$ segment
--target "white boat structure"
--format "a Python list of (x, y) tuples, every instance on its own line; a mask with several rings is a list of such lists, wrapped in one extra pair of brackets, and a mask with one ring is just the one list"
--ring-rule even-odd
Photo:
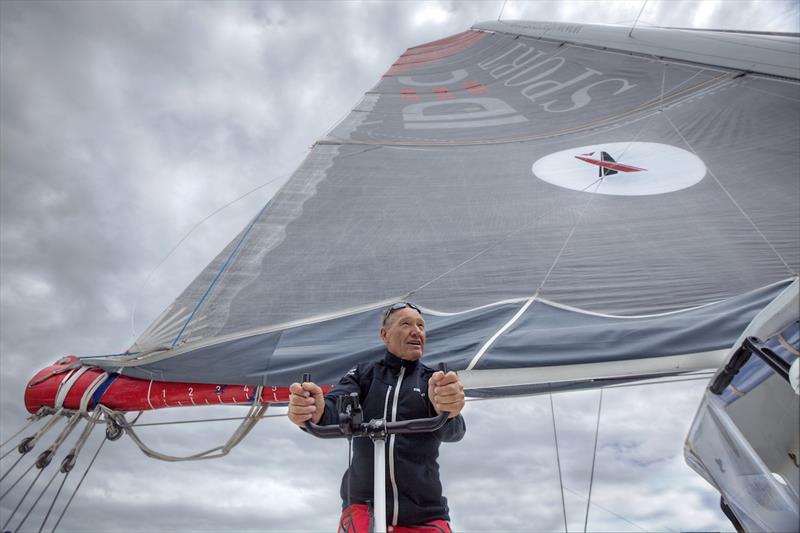
[[(35, 375), (26, 391), (26, 408), (38, 419), (68, 417), (67, 427), (37, 463), (46, 466), (81, 418), (88, 418), (87, 431), (104, 416), (111, 438), (127, 432), (148, 455), (171, 461), (222, 456), (244, 437), (270, 405), (286, 402), (287, 386), (309, 370), (318, 382), (331, 385), (356, 362), (375, 358), (383, 348), (374, 331), (383, 306), (410, 298), (426, 311), (430, 339), (425, 361), (458, 371), (471, 396), (492, 398), (607, 386), (719, 368), (686, 443), (686, 461), (721, 491), (726, 508), (746, 531), (784, 531), (798, 520), (798, 395), (787, 379), (798, 354), (798, 272), (800, 264), (800, 39), (798, 35), (492, 20), (450, 37), (409, 49), (331, 132), (317, 142), (290, 180), (123, 355), (99, 358), (65, 358)], [(224, 446), (188, 457), (175, 457), (150, 449), (137, 436), (127, 412), (215, 403), (252, 405), (248, 418)], [(41, 430), (17, 446), (28, 451), (43, 434)]]

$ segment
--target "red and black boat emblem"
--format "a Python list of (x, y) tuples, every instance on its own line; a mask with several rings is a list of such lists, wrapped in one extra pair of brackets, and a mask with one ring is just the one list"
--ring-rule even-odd
[(610, 176), (619, 172), (636, 172), (646, 170), (646, 169), (619, 163), (606, 151), (600, 151), (600, 158), (594, 158), (595, 151), (580, 155), (574, 157), (589, 164), (597, 165), (599, 169), (598, 177)]

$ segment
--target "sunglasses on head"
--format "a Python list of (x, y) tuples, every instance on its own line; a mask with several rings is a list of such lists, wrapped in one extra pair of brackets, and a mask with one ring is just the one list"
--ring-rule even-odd
[(398, 310), (406, 308), (410, 308), (416, 310), (422, 316), (422, 311), (415, 305), (409, 302), (398, 302), (389, 307), (383, 312), (382, 325), (385, 326), (387, 321), (391, 314)]

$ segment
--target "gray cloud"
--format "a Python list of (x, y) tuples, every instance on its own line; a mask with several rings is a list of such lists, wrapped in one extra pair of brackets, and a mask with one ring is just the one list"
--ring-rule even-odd
[[(132, 342), (131, 311), (136, 301), (135, 328), (139, 333), (246, 223), (304, 157), (308, 147), (333, 126), (406, 48), (465, 30), (475, 21), (496, 18), (503, 2), (264, 2), (0, 2), (0, 386), (0, 441), (23, 424), (22, 393), (29, 376), (65, 353), (96, 354), (122, 351)], [(284, 419), (268, 419), (225, 459), (196, 463), (164, 464), (144, 457), (127, 438), (107, 444), (59, 529), (66, 531), (332, 531), (338, 510), (338, 482), (347, 460), (345, 443), (317, 441), (301, 434)], [(649, 530), (731, 529), (718, 510), (714, 491), (682, 463), (682, 442), (702, 391), (702, 383), (610, 390), (604, 400), (592, 501)], [(443, 446), (441, 463), (456, 529), (469, 531), (558, 530), (564, 525), (547, 397), (472, 403), (467, 410), (469, 433), (464, 443)], [(570, 531), (582, 527), (591, 461), (597, 391), (555, 396), (561, 458)], [(640, 21), (682, 26), (744, 27), (780, 31), (799, 31), (796, 2), (737, 2), (737, 9), (723, 9), (722, 3), (650, 2)], [(508, 2), (503, 17), (592, 22), (632, 22), (640, 2)], [(224, 441), (232, 425), (219, 424), (141, 430), (155, 447), (188, 453)], [(197, 222), (225, 204), (264, 184), (260, 189), (199, 227), (143, 287), (152, 269)], [(591, 508), (591, 530), (638, 530), (608, 511)], [(207, 412), (147, 414), (145, 420), (242, 415), (239, 409)], [(75, 483), (99, 441), (94, 436), (70, 480)], [(25, 529), (37, 530), (42, 515), (37, 509)], [(2, 522), (17, 502), (0, 501)], [(654, 414), (654, 405), (671, 407)]]

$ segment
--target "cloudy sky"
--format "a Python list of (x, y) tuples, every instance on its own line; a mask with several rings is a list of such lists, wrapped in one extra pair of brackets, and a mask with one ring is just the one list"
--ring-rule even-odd
[[(0, 2), (0, 17), (0, 440), (5, 440), (24, 422), (23, 389), (30, 376), (64, 354), (90, 355), (122, 351), (259, 209), (295, 168), (315, 141), (339, 121), (406, 48), (463, 31), (476, 21), (502, 18), (631, 24), (642, 8), (642, 1), (476, 2)], [(145, 458), (127, 438), (105, 446), (60, 527), (64, 531), (332, 531), (338, 512), (338, 482), (347, 460), (344, 443), (311, 440), (281, 417), (264, 421), (226, 459), (197, 463), (167, 464)], [(691, 382), (605, 390), (588, 527), (590, 531), (732, 530), (718, 509), (718, 494), (683, 464), (682, 444), (705, 384)], [(464, 442), (442, 447), (443, 478), (457, 531), (558, 531), (564, 528), (549, 397), (471, 403), (466, 410), (469, 432)], [(638, 24), (799, 32), (800, 14), (797, 1), (649, 1)], [(583, 530), (599, 391), (554, 395), (568, 530)], [(142, 436), (156, 448), (186, 454), (221, 444), (234, 428), (229, 422), (143, 429)], [(152, 414), (145, 421), (242, 415), (242, 410), (224, 408), (209, 412)], [(15, 492), (0, 502), (0, 521), (5, 522), (19, 498)], [(38, 507), (22, 529), (37, 530), (42, 519)], [(172, 253), (173, 248), (200, 222), (231, 203), (200, 226)], [(99, 441), (91, 440), (83, 458), (86, 462)]]

